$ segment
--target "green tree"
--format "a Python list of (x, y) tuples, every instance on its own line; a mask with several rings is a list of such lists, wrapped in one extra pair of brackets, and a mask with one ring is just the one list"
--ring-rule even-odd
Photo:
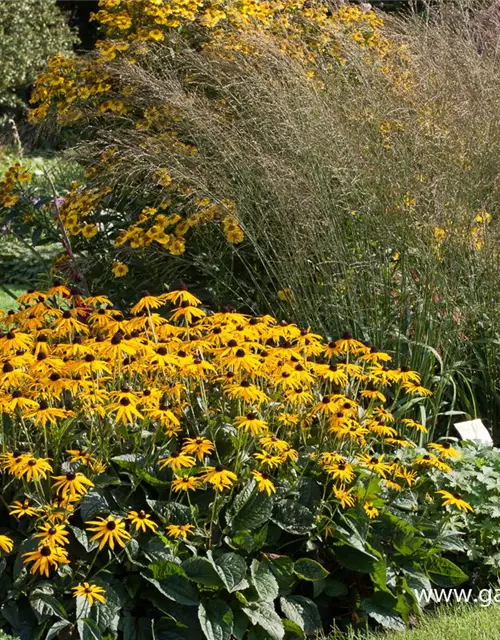
[(55, 0), (23, 0), (19, 2), (6, 0), (0, 3), (0, 123), (6, 114), (23, 109), (28, 88), (38, 72), (42, 69), (49, 57), (59, 52), (68, 51), (78, 40), (71, 28), (67, 25), (64, 13), (56, 5)]

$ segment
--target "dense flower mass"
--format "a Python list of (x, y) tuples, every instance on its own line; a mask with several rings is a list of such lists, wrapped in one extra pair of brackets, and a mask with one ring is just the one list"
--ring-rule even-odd
[[(21, 558), (31, 574), (49, 578), (58, 574), (72, 577), (62, 588), (91, 605), (103, 606), (108, 596), (101, 583), (91, 585), (93, 564), (101, 554), (110, 553), (109, 566), (140, 541), (156, 539), (160, 549), (192, 544), (210, 548), (216, 542), (221, 510), (252, 496), (276, 505), (292, 502), (285, 497), (308, 476), (322, 494), (308, 527), (319, 540), (330, 541), (338, 518), (350, 515), (372, 527), (405, 494), (410, 500), (422, 483), (433, 491), (428, 471), (447, 472), (459, 452), (446, 443), (431, 443), (425, 448), (417, 446), (426, 426), (404, 415), (409, 400), (422, 403), (430, 392), (421, 386), (419, 374), (404, 367), (390, 368), (391, 356), (347, 333), (337, 340), (327, 341), (309, 329), (268, 316), (255, 317), (237, 311), (209, 312), (197, 297), (183, 288), (157, 296), (145, 294), (127, 315), (114, 307), (106, 295), (84, 296), (78, 288), (56, 285), (46, 291), (30, 291), (19, 298), (20, 310), (8, 312), (0, 319), (0, 404), (3, 432), (0, 466), (5, 487), (9, 487), (10, 517), (18, 522), (29, 546), (20, 548)], [(82, 560), (73, 550), (74, 537), (96, 555), (89, 568), (82, 571)], [(466, 501), (440, 489), (445, 505), (464, 511), (471, 510)], [(11, 554), (16, 546), (10, 537), (1, 535), (0, 548), (3, 554)], [(111, 484), (112, 491), (104, 499), (103, 488)], [(285, 519), (283, 526), (287, 532), (292, 525)]]

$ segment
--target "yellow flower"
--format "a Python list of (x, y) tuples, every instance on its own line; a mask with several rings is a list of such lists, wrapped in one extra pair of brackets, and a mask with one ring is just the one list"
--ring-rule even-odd
[(202, 483), (200, 479), (194, 476), (182, 476), (174, 479), (171, 484), (172, 488), (175, 493), (182, 491), (187, 492), (196, 490)]
[(195, 466), (195, 458), (182, 452), (176, 451), (171, 454), (168, 458), (160, 459), (158, 462), (160, 469), (162, 469), (166, 466), (170, 467), (173, 471), (177, 471), (183, 468), (189, 468)]
[(111, 515), (106, 518), (99, 517), (95, 520), (86, 522), (87, 525), (93, 525), (92, 527), (88, 527), (88, 531), (95, 532), (95, 534), (91, 539), (91, 541), (96, 541), (100, 539), (99, 550), (101, 550), (107, 543), (112, 551), (115, 547), (115, 543), (124, 548), (126, 542), (131, 539), (131, 535), (125, 529), (125, 524), (121, 518), (115, 518)]
[(88, 224), (84, 226), (82, 230), (82, 234), (85, 238), (90, 239), (94, 237), (98, 232), (98, 230), (97, 225), (93, 224)]
[(146, 528), (150, 528), (154, 533), (158, 527), (158, 526), (145, 511), (141, 510), (138, 512), (133, 510), (128, 513), (127, 517), (135, 527), (137, 531), (146, 532)]
[(67, 536), (67, 530), (64, 525), (56, 524), (52, 524), (49, 522), (43, 524), (40, 528), (38, 533), (33, 536), (36, 538), (41, 538), (40, 544), (43, 546), (48, 546), (52, 548), (57, 547), (61, 547), (69, 543)]
[(31, 501), (26, 499), (22, 502), (16, 501), (9, 506), (9, 514), (20, 518), (24, 516), (28, 516), (28, 517), (37, 515), (40, 513), (40, 509), (33, 507)]
[(129, 270), (128, 266), (121, 262), (115, 262), (112, 268), (112, 272), (115, 278), (120, 278), (126, 276), (129, 271)]
[(90, 487), (95, 487), (94, 483), (84, 476), (82, 473), (69, 472), (65, 475), (59, 476), (53, 476), (53, 479), (57, 481), (53, 484), (53, 489), (64, 498), (68, 498), (72, 500), (76, 499), (87, 493)]
[(168, 525), (166, 529), (168, 534), (169, 535), (176, 538), (182, 537), (185, 541), (187, 539), (187, 535), (193, 533), (195, 528), (193, 524), (187, 524), (185, 525)]
[(57, 547), (52, 547), (48, 545), (42, 545), (35, 551), (23, 554), (24, 562), (26, 564), (32, 562), (34, 563), (29, 572), (33, 574), (39, 571), (41, 575), (45, 575), (48, 579), (50, 569), (53, 568), (57, 569), (60, 563), (69, 564), (68, 554), (63, 548)]
[(196, 455), (199, 461), (203, 460), (205, 456), (212, 454), (215, 450), (213, 443), (209, 440), (201, 436), (196, 438), (186, 438), (183, 445), (182, 449), (182, 453)]
[(10, 553), (13, 549), (13, 541), (8, 536), (4, 535), (0, 535), (0, 549), (6, 553)]
[(277, 491), (274, 484), (270, 479), (267, 473), (263, 472), (256, 471), (252, 471), (252, 474), (257, 482), (259, 492), (266, 492), (268, 496), (270, 496)]
[(73, 587), (73, 597), (80, 597), (85, 598), (91, 607), (95, 601), (105, 604), (105, 590), (97, 585), (84, 582), (83, 584)]
[(366, 501), (363, 506), (363, 508), (366, 513), (370, 519), (372, 519), (376, 518), (379, 514), (379, 510), (374, 506), (372, 502)]
[(452, 493), (445, 490), (440, 490), (436, 492), (436, 493), (441, 495), (443, 500), (442, 506), (446, 506), (449, 505), (454, 506), (458, 509), (465, 512), (473, 512), (472, 506), (465, 501), (461, 496)]
[(227, 488), (231, 488), (234, 482), (238, 480), (236, 474), (219, 466), (216, 467), (210, 466), (205, 468), (205, 472), (202, 478), (213, 486), (215, 490), (222, 491)]

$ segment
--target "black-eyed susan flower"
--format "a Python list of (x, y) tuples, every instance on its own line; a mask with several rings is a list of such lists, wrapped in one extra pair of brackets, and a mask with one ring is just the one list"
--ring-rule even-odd
[(122, 518), (115, 518), (111, 515), (107, 518), (99, 517), (92, 521), (87, 521), (85, 525), (93, 525), (87, 528), (89, 532), (95, 532), (90, 541), (99, 541), (99, 551), (107, 544), (113, 550), (116, 544), (122, 547), (131, 539), (130, 533), (126, 531), (124, 522)]
[(256, 481), (259, 492), (266, 492), (268, 496), (270, 496), (277, 491), (275, 485), (267, 473), (255, 470), (251, 472)]
[(144, 416), (140, 413), (133, 402), (127, 397), (123, 397), (117, 402), (112, 403), (107, 406), (107, 410), (115, 414), (114, 418), (117, 424), (129, 424), (133, 423), (135, 419), (143, 419)]
[(188, 291), (187, 288), (181, 288), (161, 295), (160, 297), (167, 302), (169, 302), (175, 306), (178, 306), (187, 302), (191, 306), (195, 307), (200, 305), (201, 301), (193, 294)]
[(387, 474), (391, 471), (391, 464), (385, 461), (385, 454), (377, 455), (364, 454), (360, 456), (360, 460), (363, 466), (373, 472), (385, 478)]
[(438, 452), (441, 458), (460, 458), (462, 454), (457, 450), (448, 442), (442, 443), (429, 443), (427, 446), (428, 448)]
[(28, 499), (22, 501), (16, 501), (9, 505), (9, 514), (16, 517), (21, 518), (25, 516), (30, 517), (38, 515), (40, 512), (40, 508), (34, 507), (32, 501)]
[(150, 516), (143, 510), (138, 511), (132, 510), (127, 515), (127, 519), (130, 520), (131, 524), (135, 527), (136, 531), (146, 532), (147, 528), (151, 529), (154, 533), (158, 528), (158, 524), (153, 521)]
[(34, 563), (30, 570), (31, 575), (37, 572), (48, 577), (51, 568), (57, 569), (61, 563), (68, 564), (69, 562), (68, 555), (64, 548), (58, 547), (52, 547), (48, 545), (42, 545), (37, 550), (23, 554), (24, 562), (25, 564)]
[(252, 455), (258, 460), (260, 465), (266, 467), (270, 469), (274, 469), (280, 466), (283, 462), (282, 455), (276, 455), (270, 452), (266, 451), (256, 452)]
[(27, 412), (26, 417), (33, 420), (34, 424), (46, 428), (47, 424), (55, 425), (58, 420), (63, 420), (70, 417), (74, 417), (76, 415), (73, 411), (51, 406), (49, 404), (46, 400), (40, 400), (36, 409)]
[(267, 431), (267, 425), (265, 421), (261, 420), (257, 414), (252, 411), (244, 416), (237, 416), (234, 421), (235, 426), (239, 429), (243, 430), (250, 433), (255, 436), (263, 433)]
[(14, 544), (11, 538), (6, 535), (0, 535), (0, 550), (1, 550), (5, 553), (9, 553), (13, 550)]
[(340, 482), (349, 484), (355, 479), (354, 467), (346, 461), (339, 461), (328, 464), (324, 466), (325, 471), (335, 480), (342, 481)]
[(251, 383), (247, 380), (242, 380), (239, 385), (235, 384), (226, 385), (224, 390), (231, 398), (240, 399), (255, 405), (259, 405), (268, 400), (268, 396), (260, 389), (256, 385)]
[(176, 451), (166, 458), (161, 459), (157, 462), (161, 470), (162, 469), (167, 466), (172, 469), (173, 472), (178, 471), (183, 468), (189, 468), (194, 466), (196, 462), (194, 457), (186, 454), (181, 451)]
[(173, 524), (166, 526), (167, 534), (175, 538), (181, 538), (185, 540), (187, 539), (187, 536), (193, 534), (195, 527), (193, 524), (177, 525)]
[(365, 501), (363, 505), (363, 509), (370, 519), (372, 519), (376, 518), (379, 514), (379, 510), (374, 506), (372, 502), (368, 501)]
[(10, 473), (15, 476), (21, 478), (21, 477), (25, 478), (28, 482), (32, 480), (38, 481), (41, 478), (46, 479), (48, 474), (53, 471), (53, 470), (48, 458), (36, 458), (30, 455), (24, 455), (19, 458), (19, 462), (10, 469)]
[(93, 606), (94, 601), (99, 603), (104, 604), (106, 600), (105, 597), (105, 589), (97, 585), (85, 582), (72, 588), (73, 592), (73, 597), (80, 597), (86, 600), (90, 606)]
[(129, 269), (127, 265), (122, 262), (118, 262), (120, 261), (114, 263), (112, 268), (112, 272), (115, 278), (120, 278), (126, 276), (129, 271)]
[(220, 466), (210, 466), (205, 468), (205, 471), (201, 478), (210, 484), (215, 490), (220, 491), (231, 487), (238, 479), (235, 473)]
[(341, 486), (333, 486), (333, 492), (335, 497), (340, 503), (343, 509), (354, 506), (356, 502), (356, 496), (354, 495), (355, 487), (351, 487), (350, 489), (346, 489), (342, 484)]
[(64, 498), (68, 498), (71, 500), (77, 499), (88, 492), (90, 488), (95, 486), (94, 483), (81, 473), (71, 471), (64, 475), (52, 477), (56, 481), (53, 485), (53, 489)]
[(200, 436), (195, 438), (186, 438), (183, 444), (182, 448), (182, 452), (189, 455), (195, 455), (199, 461), (202, 461), (207, 455), (211, 455), (215, 450), (214, 444), (208, 439), (204, 437)]
[(441, 495), (443, 501), (442, 506), (453, 506), (462, 511), (466, 512), (473, 512), (472, 506), (463, 499), (460, 495), (451, 493), (451, 492), (444, 490), (440, 490), (435, 493)]
[(53, 524), (48, 522), (43, 524), (39, 527), (38, 532), (33, 536), (36, 538), (41, 538), (39, 545), (53, 547), (62, 547), (69, 543), (67, 527), (60, 524)]
[(172, 489), (175, 493), (192, 491), (196, 490), (202, 483), (201, 479), (195, 476), (187, 476), (183, 476), (177, 477), (171, 482)]

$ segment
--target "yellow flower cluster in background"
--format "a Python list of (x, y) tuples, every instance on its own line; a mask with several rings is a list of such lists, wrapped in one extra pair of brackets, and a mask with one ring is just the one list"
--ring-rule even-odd
[[(268, 315), (256, 317), (236, 312), (207, 313), (197, 297), (185, 289), (139, 299), (128, 316), (114, 308), (107, 296), (83, 296), (79, 290), (60, 285), (45, 291), (30, 291), (19, 298), (20, 309), (0, 317), (0, 410), (4, 432), (0, 469), (17, 484), (17, 497), (10, 507), (10, 515), (30, 520), (29, 535), (37, 547), (23, 556), (31, 571), (48, 577), (51, 571), (71, 562), (67, 547), (72, 534), (70, 527), (87, 495), (124, 454), (141, 452), (143, 468), (154, 482), (169, 486), (172, 499), (190, 505), (190, 493), (210, 491), (221, 497), (253, 481), (257, 491), (271, 497), (283, 483), (287, 486), (308, 470), (324, 488), (323, 511), (317, 522), (321, 535), (328, 536), (336, 511), (360, 507), (369, 520), (376, 519), (394, 495), (412, 491), (430, 468), (446, 472), (459, 453), (447, 443), (430, 443), (426, 449), (417, 447), (416, 438), (426, 426), (397, 412), (397, 399), (405, 395), (424, 398), (431, 392), (421, 386), (419, 374), (404, 367), (390, 368), (391, 356), (346, 334), (336, 341), (324, 341), (320, 335)], [(104, 503), (100, 513), (84, 522), (89, 540), (99, 542), (98, 549), (125, 547), (137, 533), (184, 540), (191, 536), (211, 537), (212, 523), (206, 519), (181, 524), (150, 516), (146, 505), (123, 504), (123, 514), (110, 513)], [(75, 595), (99, 602), (103, 593), (87, 582), (72, 587)], [(0, 547), (6, 554), (12, 551), (12, 539), (1, 536)], [(366, 496), (366, 481), (378, 477), (378, 489)], [(446, 504), (466, 508), (445, 494)]]

